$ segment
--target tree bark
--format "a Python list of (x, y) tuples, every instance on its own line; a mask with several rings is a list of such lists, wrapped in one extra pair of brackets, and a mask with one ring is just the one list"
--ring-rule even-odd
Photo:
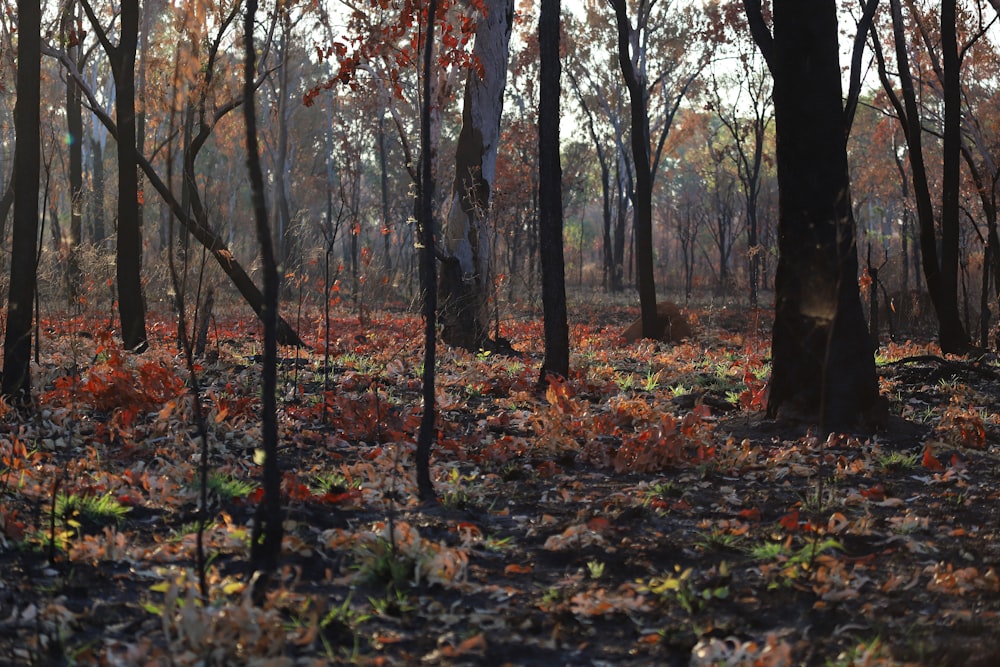
[(450, 345), (470, 350), (489, 347), (488, 324), (488, 298), (492, 280), (490, 227), (488, 221), (499, 139), (504, 90), (506, 83), (508, 50), (514, 10), (513, 0), (488, 0), (486, 13), (477, 26), (474, 53), (482, 71), (470, 70), (467, 77), (464, 97), (463, 124), (456, 151), (455, 178), (445, 234), (448, 257), (442, 268), (439, 285), (443, 340)]
[(33, 0), (18, 0), (18, 52), (16, 82), (17, 95), (14, 114), (15, 134), (15, 171), (18, 175), (16, 183), (10, 281), (4, 351), (2, 394), (14, 403), (24, 405), (30, 401), (31, 382), (30, 374), (33, 310), (36, 281), (36, 259), (39, 217), (39, 173), (41, 161), (40, 118), (41, 41), (40, 36), (41, 12), (39, 3)]
[(541, 0), (538, 33), (540, 49), (540, 81), (538, 119), (539, 145), (539, 231), (544, 323), (545, 354), (538, 383), (540, 387), (544, 387), (550, 374), (566, 378), (569, 373), (569, 336), (565, 287), (562, 193), (560, 154), (559, 101), (561, 95), (559, 50), (560, 40), (560, 0)]
[(857, 285), (858, 261), (850, 193), (838, 49), (836, 3), (832, 0), (803, 3), (798, 0), (776, 0), (773, 5), (774, 35), (760, 33), (763, 23), (758, 2), (744, 1), (751, 27), (773, 74), (779, 204), (779, 257), (775, 280), (776, 308), (772, 339), (773, 366), (767, 408), (769, 416), (803, 416), (810, 421), (817, 418), (825, 431), (848, 429), (882, 418), (873, 358), (874, 346), (863, 315)]

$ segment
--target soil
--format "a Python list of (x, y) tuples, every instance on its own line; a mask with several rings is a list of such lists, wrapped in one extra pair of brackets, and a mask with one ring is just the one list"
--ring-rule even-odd
[[(878, 354), (880, 384), (893, 413), (885, 432), (819, 435), (810, 424), (765, 420), (766, 335), (732, 325), (764, 320), (745, 313), (690, 311), (696, 337), (676, 345), (621, 342), (620, 331), (635, 312), (588, 317), (573, 327), (574, 376), (540, 396), (534, 389), (539, 356), (474, 355), (441, 348), (438, 435), (432, 466), (439, 503), (420, 503), (413, 479), (413, 452), (420, 412), (420, 320), (390, 312), (362, 324), (346, 313), (334, 323), (333, 373), (323, 376), (324, 336), (320, 329), (306, 350), (283, 349), (281, 458), (287, 513), (284, 561), (262, 608), (250, 604), (247, 540), (257, 498), (259, 373), (252, 327), (230, 320), (198, 371), (205, 401), (211, 485), (203, 542), (209, 560), (202, 591), (197, 570), (200, 442), (184, 389), (186, 370), (166, 338), (141, 357), (115, 356), (109, 338), (72, 337), (73, 324), (48, 326), (35, 413), (6, 411), (0, 443), (0, 664), (215, 665), (361, 664), (366, 665), (1000, 665), (1000, 483), (1000, 371), (994, 359), (940, 358), (929, 344), (886, 343)], [(521, 351), (540, 350), (540, 325), (531, 319), (508, 324), (502, 333)], [(94, 360), (74, 378), (75, 359)]]

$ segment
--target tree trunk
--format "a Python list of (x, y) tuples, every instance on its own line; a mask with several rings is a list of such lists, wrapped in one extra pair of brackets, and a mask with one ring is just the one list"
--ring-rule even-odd
[(14, 217), (11, 264), (2, 383), (2, 394), (14, 403), (27, 404), (30, 399), (31, 382), (30, 373), (32, 342), (31, 330), (36, 281), (36, 259), (39, 217), (40, 117), (41, 44), (40, 39), (41, 12), (39, 3), (32, 0), (17, 0), (19, 38), (16, 81), (17, 94), (14, 117), (16, 140), (14, 162), (18, 176), (14, 201)]
[(559, 100), (561, 91), (559, 50), (560, 38), (560, 0), (542, 0), (538, 28), (540, 51), (540, 79), (538, 121), (539, 143), (539, 243), (542, 274), (542, 295), (544, 314), (545, 355), (539, 379), (539, 387), (545, 387), (549, 373), (565, 378), (569, 375), (569, 335), (567, 319), (564, 266), (562, 192), (560, 153)]
[(640, 56), (639, 45), (629, 19), (625, 0), (612, 0), (618, 31), (618, 59), (630, 96), (631, 137), (633, 161), (635, 166), (634, 213), (633, 219), (636, 274), (644, 338), (655, 338), (656, 320), (656, 297), (654, 281), (652, 223), (652, 176), (650, 158), (650, 134), (647, 110), (648, 94), (646, 88), (645, 73), (634, 63)]
[[(956, 33), (957, 29), (956, 0), (941, 0), (941, 46), (943, 54), (943, 92), (944, 112), (941, 222), (941, 278), (939, 304), (946, 309), (946, 316), (939, 318), (941, 351), (962, 352), (969, 346), (969, 339), (958, 315), (957, 299), (950, 298), (958, 293), (958, 272), (960, 255), (959, 230), (960, 201), (961, 123), (962, 105), (960, 75), (961, 65)], [(950, 312), (953, 304), (955, 312)]]
[(449, 258), (442, 268), (440, 279), (440, 313), (443, 326), (442, 339), (450, 345), (474, 351), (488, 344), (488, 296), (492, 277), (490, 232), (488, 220), (500, 131), (500, 123), (507, 69), (508, 49), (513, 17), (513, 0), (488, 0), (487, 13), (478, 23), (474, 52), (482, 70), (469, 70), (464, 97), (463, 124), (456, 151), (456, 167), (451, 206), (445, 230), (445, 241)]
[(139, 0), (125, 0), (121, 3), (119, 44), (112, 46), (87, 1), (82, 4), (108, 56), (115, 84), (115, 105), (117, 121), (118, 193), (118, 225), (116, 259), (116, 272), (123, 345), (126, 349), (141, 353), (148, 347), (145, 325), (145, 305), (142, 292), (141, 273), (142, 247), (139, 212), (141, 194), (139, 190), (135, 95), (135, 66), (139, 27)]
[[(68, 167), (70, 191), (70, 214), (69, 237), (63, 240), (66, 247), (60, 249), (63, 253), (63, 258), (66, 263), (65, 274), (68, 298), (75, 305), (81, 278), (78, 260), (79, 247), (82, 236), (83, 206), (84, 201), (83, 178), (83, 158), (82, 145), (83, 135), (82, 94), (76, 82), (70, 77), (66, 77), (66, 102), (67, 130), (69, 146)], [(77, 21), (74, 2), (67, 2), (63, 16), (62, 32), (67, 48), (67, 55), (81, 66), (81, 42), (84, 37), (76, 32)]]
[(248, 0), (244, 26), (245, 47), (244, 52), (244, 115), (246, 130), (247, 162), (250, 180), (256, 231), (261, 252), (264, 292), (262, 320), (264, 329), (262, 374), (261, 445), (265, 454), (262, 473), (262, 487), (264, 494), (256, 510), (251, 543), (251, 569), (262, 576), (254, 581), (253, 596), (255, 604), (262, 606), (269, 581), (276, 571), (280, 557), (283, 532), (280, 483), (281, 473), (278, 458), (278, 433), (276, 412), (277, 370), (277, 337), (279, 276), (264, 202), (264, 181), (259, 159), (254, 98), (256, 67), (253, 33), (257, 5), (256, 0)]
[[(928, 289), (939, 323), (939, 342), (943, 352), (963, 352), (969, 343), (958, 310), (957, 277), (958, 252), (957, 239), (957, 219), (946, 221), (954, 224), (954, 230), (945, 229), (946, 220), (942, 216), (942, 253), (944, 261), (939, 263), (934, 213), (922, 147), (922, 130), (919, 110), (909, 64), (900, 0), (890, 0), (893, 27), (903, 106), (897, 109), (907, 142), (919, 229), (919, 243), (923, 269)], [(945, 142), (947, 148), (956, 138), (948, 136)], [(881, 71), (883, 83), (887, 80)]]
[(767, 407), (769, 416), (797, 415), (819, 420), (824, 431), (847, 429), (881, 417), (873, 355), (874, 349), (863, 314), (857, 285), (858, 263), (854, 223), (851, 206), (837, 38), (837, 14), (834, 0), (803, 3), (798, 0), (776, 0), (773, 6), (774, 33), (772, 38), (761, 17), (759, 1), (744, 0), (752, 30), (773, 74), (779, 197), (779, 260), (775, 279), (776, 309), (772, 343), (773, 368)]

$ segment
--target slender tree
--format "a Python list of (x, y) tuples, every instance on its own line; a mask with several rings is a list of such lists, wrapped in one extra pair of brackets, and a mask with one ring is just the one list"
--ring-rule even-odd
[(433, 207), (433, 162), (431, 150), (431, 79), (434, 45), (434, 31), (437, 0), (429, 0), (423, 58), (420, 137), (420, 175), (418, 182), (419, 231), (421, 244), (420, 257), (421, 284), (424, 290), (424, 314), (425, 320), (423, 386), (423, 410), (418, 437), (416, 457), (416, 474), (419, 497), (429, 504), (437, 501), (430, 473), (430, 453), (435, 440), (436, 418), (435, 385), (437, 308), (438, 304)]
[(123, 345), (126, 349), (141, 353), (148, 347), (145, 320), (145, 303), (143, 298), (141, 277), (142, 243), (140, 224), (140, 200), (136, 120), (135, 66), (138, 43), (140, 9), (138, 0), (121, 0), (119, 40), (117, 46), (112, 44), (87, 0), (82, 0), (82, 5), (99, 40), (108, 56), (116, 88), (115, 103), (117, 122), (118, 190), (118, 228), (116, 252), (116, 270)]
[[(70, 191), (70, 218), (69, 233), (61, 249), (66, 266), (66, 281), (70, 299), (74, 303), (80, 280), (78, 257), (79, 245), (82, 239), (83, 208), (84, 200), (83, 175), (83, 134), (82, 93), (72, 77), (66, 76), (66, 101), (67, 139), (69, 146), (68, 167)], [(64, 7), (61, 25), (61, 35), (68, 57), (77, 62), (78, 67), (82, 66), (83, 40), (82, 29), (77, 25), (76, 2), (69, 0)]]
[(618, 60), (630, 97), (630, 110), (633, 163), (635, 167), (634, 210), (635, 262), (643, 332), (643, 338), (656, 338), (656, 295), (653, 266), (652, 205), (652, 170), (650, 156), (650, 131), (647, 111), (648, 93), (644, 67), (640, 64), (645, 58), (644, 50), (640, 48), (639, 35), (653, 2), (646, 0), (639, 0), (639, 30), (632, 27), (627, 9), (626, 0), (612, 0), (618, 32)]
[(41, 14), (40, 3), (33, 0), (19, 0), (17, 4), (18, 16), (18, 50), (16, 81), (17, 96), (14, 113), (16, 139), (14, 161), (17, 178), (14, 199), (14, 218), (9, 292), (4, 350), (4, 363), (2, 381), (2, 394), (20, 405), (30, 401), (31, 325), (36, 282), (36, 256), (39, 220), (40, 122), (40, 87), (41, 71), (40, 30)]
[[(962, 324), (958, 306), (958, 267), (959, 245), (957, 201), (958, 154), (951, 155), (961, 141), (960, 133), (956, 137), (955, 112), (954, 90), (946, 96), (946, 112), (945, 153), (948, 164), (942, 200), (940, 254), (933, 206), (923, 146), (921, 115), (909, 62), (909, 56), (900, 0), (889, 0), (890, 4), (900, 89), (902, 102), (898, 97), (889, 78), (886, 64), (877, 39), (874, 40), (878, 59), (880, 80), (901, 124), (906, 139), (919, 231), (919, 244), (924, 274), (939, 325), (939, 344), (944, 352), (963, 352), (968, 346), (968, 337)], [(949, 112), (947, 99), (951, 99), (953, 110)]]
[(248, 0), (244, 22), (244, 76), (243, 83), (247, 160), (250, 179), (256, 232), (261, 253), (264, 297), (261, 318), (263, 323), (264, 347), (262, 370), (261, 437), (264, 456), (262, 479), (263, 496), (256, 510), (251, 543), (251, 569), (260, 576), (255, 582), (253, 597), (257, 604), (263, 603), (267, 584), (277, 569), (280, 556), (283, 533), (280, 484), (281, 476), (277, 447), (278, 441), (276, 396), (277, 388), (277, 339), (279, 278), (271, 233), (268, 223), (264, 192), (264, 181), (260, 163), (254, 98), (256, 70), (256, 55), (253, 36), (257, 6), (257, 0)]
[(542, 0), (539, 14), (538, 35), (540, 50), (540, 89), (538, 116), (539, 154), (539, 227), (544, 319), (545, 355), (538, 384), (544, 385), (548, 373), (566, 378), (569, 372), (569, 339), (566, 302), (563, 239), (562, 183), (560, 159), (559, 101), (561, 92), (560, 77), (561, 71), (559, 55), (560, 43), (560, 0)]

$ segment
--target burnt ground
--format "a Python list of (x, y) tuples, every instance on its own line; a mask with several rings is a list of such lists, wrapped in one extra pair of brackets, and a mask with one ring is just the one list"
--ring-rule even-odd
[(627, 312), (590, 312), (573, 329), (573, 377), (542, 395), (535, 392), (541, 333), (537, 320), (511, 322), (503, 332), (527, 356), (474, 355), (440, 348), (439, 429), (433, 463), (439, 506), (422, 505), (416, 498), (412, 454), (420, 413), (420, 322), (413, 316), (385, 313), (364, 324), (344, 313), (334, 324), (331, 374), (323, 376), (324, 336), (319, 326), (308, 351), (282, 350), (281, 453), (287, 512), (284, 562), (263, 608), (252, 605), (246, 585), (249, 527), (257, 498), (259, 370), (254, 329), (234, 322), (219, 326), (216, 343), (197, 369), (204, 390), (211, 485), (205, 531), (206, 591), (199, 589), (196, 556), (201, 443), (185, 393), (186, 370), (166, 337), (140, 358), (124, 355), (91, 323), (69, 319), (46, 328), (36, 411), (27, 417), (6, 408), (0, 440), (0, 664), (217, 665), (367, 664), (378, 665), (1000, 665), (1000, 538), (998, 534), (1000, 370), (993, 359), (940, 358), (931, 345), (887, 344), (878, 352), (879, 375), (892, 415), (886, 432), (817, 436), (809, 425), (766, 421), (761, 411), (768, 360), (763, 324), (744, 313), (693, 311), (697, 335), (683, 344), (623, 343), (619, 337)]

